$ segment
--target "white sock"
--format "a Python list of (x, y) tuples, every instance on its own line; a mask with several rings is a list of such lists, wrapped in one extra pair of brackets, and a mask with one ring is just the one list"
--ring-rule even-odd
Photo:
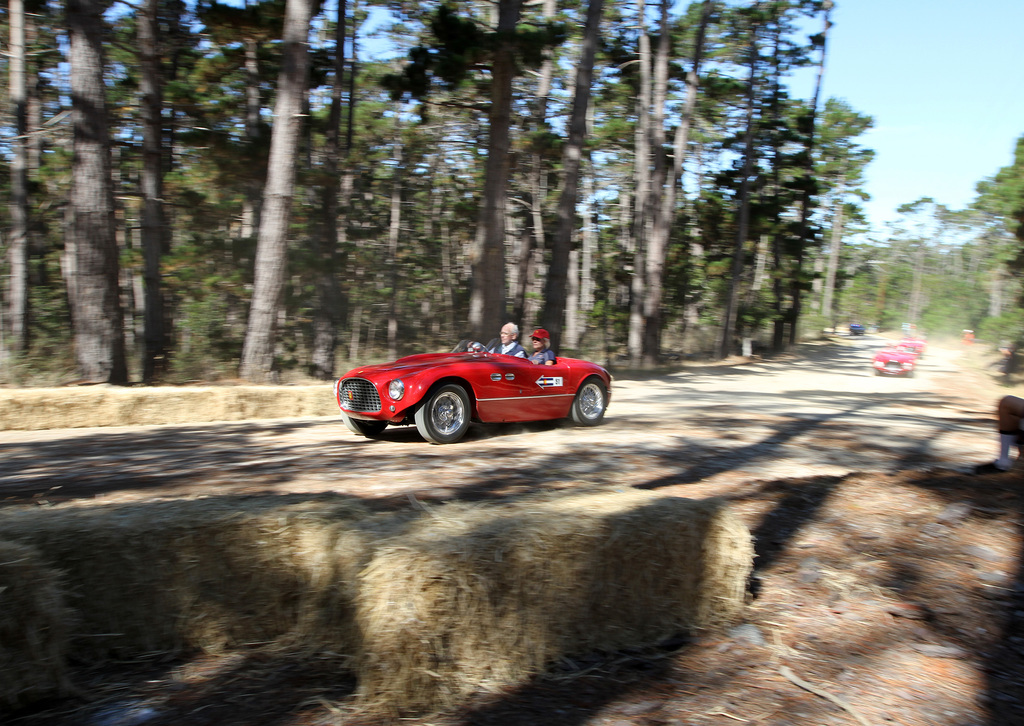
[(998, 468), (1005, 470), (1010, 469), (1011, 465), (1009, 454), (1011, 446), (1015, 445), (1017, 440), (1017, 434), (1015, 433), (1000, 433), (999, 439), (1000, 441), (1000, 452), (999, 457), (995, 463)]

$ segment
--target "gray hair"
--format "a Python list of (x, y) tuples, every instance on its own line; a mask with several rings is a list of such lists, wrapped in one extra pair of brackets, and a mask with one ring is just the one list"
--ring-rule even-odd
[(519, 329), (517, 325), (511, 322), (504, 324), (506, 325), (502, 327), (510, 327), (512, 335), (516, 337), (519, 335)]

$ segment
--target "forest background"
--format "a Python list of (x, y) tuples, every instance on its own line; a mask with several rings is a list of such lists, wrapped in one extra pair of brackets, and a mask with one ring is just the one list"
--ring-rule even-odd
[[(215, 3), (10, 0), (2, 22), (8, 114), (1, 129), (5, 196), (0, 334), (0, 383), (14, 385), (95, 382), (281, 381), (300, 376), (329, 379), (351, 364), (449, 348), (461, 338), (491, 339), (506, 320), (550, 329), (556, 350), (614, 365), (653, 366), (694, 356), (721, 358), (740, 352), (778, 353), (827, 328), (857, 322), (892, 330), (911, 324), (932, 337), (958, 336), (966, 329), (991, 342), (1024, 340), (1020, 277), (1024, 263), (1024, 135), (1010, 164), (979, 181), (974, 202), (953, 210), (927, 197), (904, 204), (882, 239), (866, 234), (864, 173), (875, 153), (862, 142), (874, 119), (821, 91), (834, 3), (829, 0), (630, 2), (367, 3), (273, 0), (236, 7)], [(361, 58), (368, 15), (384, 10), (389, 20), (377, 39), (399, 51), (392, 60)], [(792, 95), (796, 75), (812, 79), (808, 99)]]

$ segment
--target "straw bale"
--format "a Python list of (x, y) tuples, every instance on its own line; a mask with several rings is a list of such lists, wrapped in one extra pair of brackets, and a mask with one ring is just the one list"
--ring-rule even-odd
[(41, 430), (45, 429), (170, 424), (337, 415), (337, 405), (328, 384), (297, 386), (124, 387), (112, 386), (48, 389), (0, 389), (0, 430)]
[(34, 700), (66, 690), (67, 684), (64, 668), (64, 657), (68, 644), (67, 635), (68, 613), (64, 606), (57, 572), (44, 564), (38, 550), (26, 545), (0, 540), (0, 708), (24, 705)]
[(370, 544), (381, 535), (374, 529), (388, 526), (386, 519), (368, 517), (364, 507), (344, 498), (298, 499), (284, 496), (240, 499), (213, 499), (139, 504), (58, 508), (0, 512), (0, 537), (33, 545), (48, 563), (65, 573), (66, 599), (78, 618), (70, 649), (76, 657), (102, 659), (108, 656), (197, 648), (213, 651), (248, 643), (287, 642), (293, 646), (306, 643), (348, 654), (356, 649), (352, 602), (357, 575), (369, 556)]
[(749, 530), (720, 500), (694, 501), (634, 490), (627, 492), (537, 498), (504, 505), (453, 504), (432, 510), (434, 516), (419, 519), (403, 536), (382, 543), (361, 577), (356, 616), (364, 640), (359, 662), (360, 696), (366, 704), (400, 712), (414, 712), (451, 705), (470, 693), (520, 682), (562, 656), (653, 644), (679, 632), (722, 625), (735, 620), (743, 607), (754, 554)]

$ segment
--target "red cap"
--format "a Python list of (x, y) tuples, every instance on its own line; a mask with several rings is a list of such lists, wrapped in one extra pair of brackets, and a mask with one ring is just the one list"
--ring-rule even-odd
[(550, 335), (546, 329), (539, 328), (534, 330), (530, 337), (533, 338), (537, 338), (550, 339)]

